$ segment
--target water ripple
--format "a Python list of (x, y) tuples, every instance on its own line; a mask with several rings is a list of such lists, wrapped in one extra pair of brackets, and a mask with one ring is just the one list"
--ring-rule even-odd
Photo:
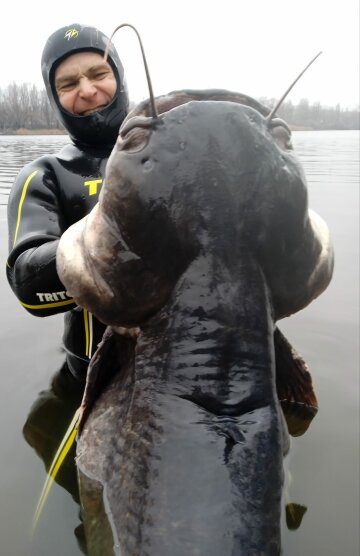
[(45, 154), (50, 154), (58, 152), (62, 146), (69, 142), (69, 138), (65, 135), (59, 136), (0, 136), (0, 205), (7, 205), (8, 197), (14, 180), (18, 173), (24, 165)]

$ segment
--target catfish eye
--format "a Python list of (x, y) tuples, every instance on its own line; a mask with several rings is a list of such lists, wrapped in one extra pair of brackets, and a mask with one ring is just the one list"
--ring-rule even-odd
[(270, 120), (268, 124), (269, 130), (277, 145), (281, 148), (285, 150), (293, 150), (291, 139), (291, 131), (285, 121), (279, 118), (275, 118)]

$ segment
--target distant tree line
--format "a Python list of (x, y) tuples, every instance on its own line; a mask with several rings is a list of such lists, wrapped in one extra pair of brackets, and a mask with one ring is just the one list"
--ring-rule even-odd
[[(25, 128), (30, 130), (41, 129), (57, 130), (61, 127), (54, 114), (44, 89), (38, 89), (35, 85), (24, 83), (19, 85), (14, 82), (3, 89), (0, 88), (0, 134), (11, 133), (21, 128)], [(285, 101), (278, 111), (279, 115), (290, 125), (296, 128), (315, 129), (360, 129), (360, 114), (359, 109), (355, 110), (342, 109), (338, 103), (335, 107), (324, 107), (319, 102), (311, 104), (307, 99), (303, 99), (297, 104), (293, 104), (291, 100)], [(259, 99), (262, 103), (270, 107), (275, 106), (276, 100), (263, 97)]]
[[(360, 129), (360, 113), (359, 109), (355, 110), (342, 109), (339, 103), (334, 107), (330, 107), (322, 106), (320, 102), (316, 102), (311, 105), (306, 98), (300, 100), (298, 104), (293, 104), (291, 100), (285, 101), (280, 107), (277, 114), (286, 121), (290, 125), (296, 128), (314, 129), (318, 130), (335, 129), (343, 130), (354, 129)], [(260, 101), (272, 108), (277, 103), (276, 99), (261, 98)]]
[(20, 128), (35, 129), (59, 129), (60, 125), (55, 116), (48, 99), (45, 89), (39, 89), (34, 85), (25, 83), (20, 85), (12, 83), (5, 88), (0, 90), (0, 133), (5, 133), (9, 131), (14, 131)]

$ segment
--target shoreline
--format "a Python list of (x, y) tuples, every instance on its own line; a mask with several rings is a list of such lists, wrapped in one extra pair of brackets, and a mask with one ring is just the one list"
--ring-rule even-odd
[[(15, 136), (38, 135), (68, 135), (67, 131), (60, 129), (36, 129), (20, 128), (16, 130), (8, 130), (5, 132), (0, 132), (0, 136)], [(322, 128), (315, 128), (307, 126), (293, 125), (289, 125), (291, 131), (359, 131), (358, 128), (345, 129), (341, 128), (328, 129)]]
[(36, 135), (68, 135), (67, 131), (60, 129), (36, 129), (20, 128), (16, 130), (8, 130), (5, 132), (0, 132), (0, 136), (13, 136)]

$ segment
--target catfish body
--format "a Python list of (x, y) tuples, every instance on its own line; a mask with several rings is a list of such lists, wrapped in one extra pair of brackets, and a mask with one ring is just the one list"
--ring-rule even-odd
[[(92, 409), (78, 441), (78, 465), (84, 501), (102, 489), (114, 544), (124, 556), (167, 555), (239, 555), (280, 553), (280, 508), (283, 476), (282, 459), (289, 445), (276, 391), (275, 376), (274, 330), (276, 321), (303, 308), (325, 289), (331, 278), (333, 263), (331, 240), (324, 221), (308, 209), (306, 183), (302, 168), (293, 152), (288, 127), (282, 123), (271, 127), (265, 118), (266, 110), (248, 97), (222, 91), (198, 92), (175, 92), (158, 100), (161, 116), (156, 120), (135, 120), (147, 116), (148, 104), (141, 105), (127, 121), (109, 160), (99, 203), (88, 217), (68, 230), (61, 239), (57, 257), (60, 277), (75, 300), (115, 330), (137, 328), (136, 339), (119, 340), (113, 358), (97, 354), (97, 373), (110, 373), (112, 377)], [(127, 342), (128, 356), (125, 362), (120, 356), (122, 342)], [(99, 539), (99, 529), (94, 536), (88, 518), (88, 537)]]

